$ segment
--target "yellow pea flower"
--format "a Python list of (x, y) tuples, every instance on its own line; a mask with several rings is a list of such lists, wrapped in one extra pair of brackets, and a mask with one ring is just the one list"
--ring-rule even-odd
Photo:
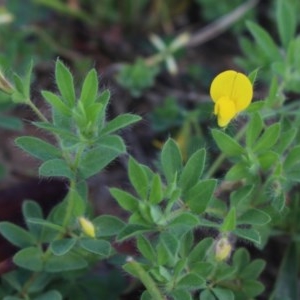
[(82, 230), (86, 235), (90, 237), (95, 238), (96, 234), (95, 233), (95, 228), (92, 222), (87, 219), (84, 217), (79, 217), (78, 220)]
[(230, 121), (240, 112), (245, 109), (250, 105), (253, 95), (253, 87), (251, 82), (247, 76), (241, 73), (232, 70), (228, 70), (221, 73), (214, 78), (211, 84), (210, 90), (210, 94), (212, 99), (215, 104), (214, 109), (214, 113), (218, 118), (218, 124), (221, 128), (227, 126)]

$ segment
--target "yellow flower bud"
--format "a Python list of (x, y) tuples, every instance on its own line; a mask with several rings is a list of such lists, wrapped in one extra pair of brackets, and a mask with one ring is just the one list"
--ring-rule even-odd
[(250, 105), (253, 95), (253, 89), (252, 84), (248, 77), (245, 75), (232, 70), (228, 70), (223, 72), (216, 76), (212, 82), (210, 89), (210, 94), (213, 102), (215, 102), (214, 113), (218, 118), (218, 124), (221, 128), (227, 126), (230, 121), (240, 112), (245, 109)]
[(79, 217), (78, 220), (80, 224), (82, 230), (86, 235), (90, 237), (95, 238), (95, 228), (92, 222), (87, 219), (83, 217)]
[(215, 259), (218, 261), (222, 261), (227, 260), (230, 256), (232, 250), (232, 246), (227, 237), (221, 237), (220, 239), (216, 241), (215, 246)]

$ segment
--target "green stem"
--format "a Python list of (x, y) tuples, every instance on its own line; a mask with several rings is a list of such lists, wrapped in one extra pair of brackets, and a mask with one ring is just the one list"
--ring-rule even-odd
[(28, 99), (26, 103), (27, 103), (40, 119), (41, 120), (44, 122), (49, 123), (47, 119), (41, 112), (38, 108), (31, 100), (32, 99)]
[(159, 300), (165, 300), (165, 297), (163, 296), (155, 283), (148, 273), (144, 270), (140, 264), (132, 258), (131, 258), (129, 259), (128, 260), (128, 264), (130, 267), (134, 272), (134, 273), (138, 275), (138, 277), (144, 285), (149, 293), (151, 295), (152, 299)]
[(68, 197), (67, 201), (68, 199), (67, 205), (66, 212), (62, 225), (65, 228), (68, 224), (71, 218), (73, 207), (74, 209), (74, 200), (75, 202), (74, 192), (76, 185), (76, 181), (71, 179), (70, 184), (69, 190)]
[[(18, 295), (23, 296), (21, 297), (25, 297), (27, 296), (27, 294), (28, 290), (33, 282), (37, 279), (40, 274), (40, 272), (36, 272), (32, 273), (28, 280), (25, 282), (21, 290)], [(26, 299), (28, 298), (24, 298)]]
[[(73, 210), (75, 198), (74, 198), (73, 194), (76, 184), (75, 180), (71, 180), (69, 190), (68, 201), (65, 216), (63, 222), (63, 227), (66, 228), (69, 222), (72, 215), (72, 210)], [(39, 276), (42, 272), (35, 272), (31, 274), (31, 275), (28, 279), (24, 284), (20, 292), (19, 291), (19, 295), (23, 296), (27, 296), (26, 295), (30, 287), (35, 281)], [(48, 260), (51, 255), (50, 245), (46, 250), (43, 255), (43, 259), (45, 263)], [(56, 240), (62, 238), (65, 233), (66, 232), (59, 232), (53, 240)]]
[(77, 169), (80, 161), (80, 159), (86, 147), (87, 146), (83, 144), (81, 145), (80, 145), (76, 154), (73, 165), (74, 172), (76, 172)]

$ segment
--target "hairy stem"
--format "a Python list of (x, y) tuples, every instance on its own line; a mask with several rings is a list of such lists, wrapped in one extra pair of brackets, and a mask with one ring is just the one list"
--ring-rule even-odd
[(161, 293), (156, 284), (151, 277), (142, 267), (139, 263), (132, 258), (130, 257), (127, 261), (131, 268), (138, 276), (138, 277), (144, 285), (149, 293), (153, 299), (158, 300), (164, 300), (166, 299)]

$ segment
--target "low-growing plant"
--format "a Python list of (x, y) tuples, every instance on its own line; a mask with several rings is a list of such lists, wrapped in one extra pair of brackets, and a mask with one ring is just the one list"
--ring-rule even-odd
[[(34, 111), (39, 119), (31, 124), (55, 137), (55, 144), (33, 136), (20, 136), (15, 141), (16, 145), (41, 162), (38, 172), (41, 177), (62, 177), (67, 181), (68, 192), (65, 198), (46, 215), (38, 204), (30, 199), (24, 201), (22, 209), (26, 228), (9, 222), (0, 222), (0, 233), (19, 249), (12, 258), (15, 269), (1, 276), (0, 295), (4, 300), (37, 299), (98, 299), (102, 297), (118, 298), (126, 286), (121, 283), (124, 272), (140, 281), (143, 287), (140, 296), (141, 300), (235, 300), (254, 299), (264, 294), (271, 299), (298, 299), (299, 252), (298, 248), (300, 229), (299, 225), (300, 207), (298, 185), (300, 181), (299, 106), (299, 91), (300, 79), (296, 76), (298, 63), (296, 52), (298, 44), (293, 21), (287, 24), (277, 10), (283, 48), (280, 52), (265, 30), (253, 23), (248, 25), (258, 47), (262, 48), (275, 68), (285, 71), (273, 74), (272, 78), (263, 78), (258, 65), (247, 75), (235, 70), (226, 70), (215, 76), (210, 87), (212, 128), (207, 129), (211, 136), (187, 151), (179, 139), (168, 138), (163, 143), (154, 168), (142, 163), (128, 153), (119, 131), (141, 120), (139, 116), (129, 113), (121, 114), (111, 120), (107, 119), (106, 112), (110, 98), (109, 90), (98, 91), (99, 85), (98, 75), (94, 69), (88, 72), (79, 89), (75, 88), (72, 74), (62, 61), (56, 60), (55, 81), (59, 92), (43, 91), (41, 93), (52, 114), (45, 116), (30, 98), (32, 65), (23, 78), (15, 73), (10, 81), (3, 73), (0, 78), (0, 88), (13, 103), (27, 105)], [(110, 187), (109, 191), (116, 204), (127, 212), (127, 218), (108, 214), (96, 215), (89, 203), (87, 180), (101, 171), (122, 154), (127, 160), (128, 188)], [(278, 273), (274, 284), (265, 291), (265, 282), (260, 276), (269, 261), (260, 255), (273, 237), (284, 237), (277, 243), (284, 253)], [(200, 113), (183, 111), (177, 115), (175, 111), (161, 126), (165, 129), (172, 124), (196, 126)], [(106, 278), (93, 271), (101, 260), (115, 265), (113, 271), (105, 273)], [(256, 99), (255, 82), (264, 79), (268, 89), (265, 96)], [(167, 62), (173, 57), (168, 48), (161, 47), (157, 62)], [(278, 5), (286, 11), (296, 11), (296, 2), (278, 0)], [(119, 245), (130, 240), (136, 250), (126, 255), (120, 251)], [(153, 119), (163, 117), (166, 109), (178, 107), (171, 101), (152, 115)], [(143, 74), (143, 60), (137, 68)], [(290, 90), (295, 93), (291, 101), (288, 97)]]

